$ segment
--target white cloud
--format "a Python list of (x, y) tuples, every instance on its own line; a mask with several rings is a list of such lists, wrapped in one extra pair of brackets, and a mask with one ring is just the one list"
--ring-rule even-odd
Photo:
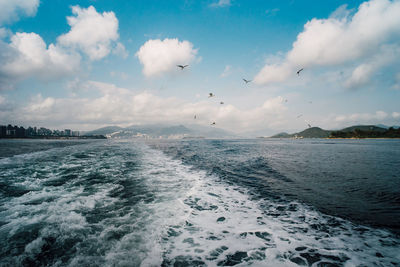
[(11, 37), (11, 43), (9, 44), (2, 43), (0, 49), (0, 56), (3, 60), (2, 64), (0, 67), (0, 76), (9, 78), (10, 79), (23, 79), (31, 76), (35, 76), (44, 79), (51, 79), (73, 73), (75, 71), (79, 68), (80, 56), (73, 52), (69, 52), (55, 45), (51, 44), (47, 47), (44, 41), (38, 34), (32, 33), (17, 33)]
[(336, 116), (335, 121), (337, 122), (346, 123), (378, 123), (388, 118), (389, 115), (386, 112), (382, 111), (377, 111), (374, 113), (356, 113), (348, 115), (344, 115)]
[(265, 65), (260, 71), (254, 78), (254, 82), (258, 84), (263, 84), (281, 82), (285, 81), (291, 74), (295, 73), (295, 68), (289, 64), (285, 63), (281, 63), (283, 64), (273, 64), (269, 65), (269, 64)]
[[(327, 66), (338, 65), (369, 57), (378, 51), (382, 45), (393, 42), (399, 38), (400, 34), (399, 30), (400, 26), (400, 1), (378, 0), (371, 0), (360, 5), (356, 13), (352, 16), (344, 11), (343, 6), (328, 19), (313, 19), (305, 24), (304, 29), (298, 36), (291, 49), (286, 55), (285, 59), (279, 64), (271, 65), (268, 64), (256, 75), (255, 82), (261, 84), (266, 84), (274, 82), (284, 81), (294, 74), (293, 71), (301, 67), (308, 68), (316, 66)], [(355, 72), (356, 76), (366, 71), (365, 66)], [(274, 75), (270, 75), (268, 70), (274, 71)], [(279, 79), (274, 77), (279, 75)]]
[(395, 119), (399, 119), (400, 117), (400, 112), (392, 112), (392, 117)]
[(52, 80), (65, 77), (80, 71), (81, 56), (80, 52), (86, 53), (91, 60), (97, 60), (106, 56), (111, 52), (124, 58), (129, 55), (122, 43), (118, 42), (118, 21), (113, 12), (105, 12), (101, 14), (96, 11), (92, 5), (87, 10), (75, 5), (71, 10), (75, 16), (68, 17), (68, 24), (72, 27), (69, 32), (57, 38), (57, 43), (47, 45), (41, 37), (35, 33), (19, 33), (13, 34), (4, 28), (0, 28), (0, 38), (10, 36), (10, 43), (6, 43), (0, 39), (0, 60), (2, 64), (0, 66), (0, 90), (8, 89), (12, 89), (15, 83), (29, 77), (33, 77), (45, 80)]
[[(118, 30), (118, 20), (113, 12), (104, 12), (101, 14), (97, 12), (95, 8), (91, 6), (86, 9), (76, 6), (72, 6), (72, 12), (75, 16), (67, 17), (68, 24), (71, 26), (71, 30), (67, 33), (62, 35), (58, 38), (58, 42), (63, 45), (69, 47), (67, 46), (77, 47), (87, 54), (91, 60), (98, 60), (103, 58), (111, 52), (113, 42), (117, 41), (119, 37)], [(119, 49), (122, 49), (121, 45)]]
[(370, 64), (366, 64), (364, 63), (355, 68), (352, 73), (350, 78), (346, 81), (345, 85), (349, 88), (353, 88), (361, 86), (367, 83), (370, 79), (370, 77), (373, 71), (374, 71), (374, 67)]
[(118, 42), (114, 48), (112, 53), (125, 59), (127, 58), (129, 54), (125, 47), (122, 43)]
[(157, 39), (148, 41), (142, 45), (136, 55), (143, 66), (143, 74), (147, 77), (156, 76), (168, 72), (170, 72), (177, 69), (176, 64), (188, 64), (196, 58), (197, 50), (193, 48), (193, 44), (186, 40), (180, 41), (177, 39), (169, 39), (167, 38), (163, 40)]
[(211, 7), (224, 7), (231, 6), (231, 0), (218, 0), (220, 1), (210, 4)]
[(374, 56), (358, 66), (354, 69), (349, 79), (345, 82), (345, 86), (349, 88), (356, 88), (364, 85), (368, 83), (373, 75), (373, 73), (380, 69), (380, 68), (389, 64), (396, 61), (400, 54), (400, 46), (396, 45), (382, 45), (379, 50)]
[(220, 76), (220, 77), (224, 78), (230, 75), (231, 75), (232, 70), (232, 66), (230, 65), (226, 65), (223, 71)]
[(36, 14), (38, 6), (39, 6), (39, 0), (0, 0), (0, 25), (6, 23), (7, 23), (18, 20), (20, 16), (33, 16)]

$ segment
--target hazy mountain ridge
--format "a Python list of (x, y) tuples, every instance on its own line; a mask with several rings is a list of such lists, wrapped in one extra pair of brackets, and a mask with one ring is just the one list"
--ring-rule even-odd
[(388, 127), (379, 127), (375, 125), (355, 125), (353, 126), (347, 127), (340, 130), (325, 130), (318, 127), (312, 127), (296, 133), (291, 134), (285, 133), (281, 133), (271, 136), (271, 138), (326, 138), (330, 137), (347, 138), (358, 137), (362, 138), (373, 137), (396, 137), (398, 133), (391, 133), (389, 129), (400, 129), (396, 126)]
[(190, 125), (186, 126), (182, 125), (161, 125), (134, 125), (123, 128), (118, 126), (110, 126), (104, 127), (91, 131), (85, 133), (85, 135), (92, 135), (101, 134), (106, 135), (111, 138), (130, 138), (134, 137), (163, 138), (229, 138), (238, 137), (232, 133), (218, 128), (196, 125)]

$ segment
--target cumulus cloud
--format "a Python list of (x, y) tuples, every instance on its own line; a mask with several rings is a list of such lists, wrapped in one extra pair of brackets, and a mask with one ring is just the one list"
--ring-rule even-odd
[(76, 73), (80, 69), (81, 57), (81, 52), (87, 54), (90, 60), (98, 60), (106, 56), (111, 52), (116, 55), (126, 58), (128, 54), (123, 44), (117, 41), (119, 37), (118, 32), (118, 21), (113, 12), (108, 12), (98, 13), (92, 5), (86, 9), (75, 6), (71, 9), (75, 16), (68, 17), (68, 23), (71, 27), (69, 32), (58, 37), (56, 43), (47, 45), (41, 37), (41, 36), (35, 33), (28, 33), (20, 32), (13, 34), (4, 28), (0, 28), (0, 37), (10, 37), (10, 43), (0, 40), (0, 60), (2, 64), (0, 66), (0, 89), (12, 89), (15, 82), (31, 77), (35, 77), (44, 80), (52, 80), (60, 78)]
[(0, 25), (14, 21), (18, 20), (20, 16), (33, 16), (36, 14), (38, 6), (39, 6), (39, 0), (0, 0)]
[(45, 123), (50, 127), (58, 127), (72, 125), (81, 129), (87, 124), (89, 129), (106, 125), (122, 125), (160, 123), (183, 124), (193, 124), (193, 114), (197, 115), (196, 123), (209, 126), (212, 121), (216, 121), (219, 127), (238, 132), (244, 129), (249, 130), (259, 129), (261, 127), (278, 127), (284, 124), (286, 108), (282, 97), (278, 97), (267, 99), (259, 106), (248, 109), (242, 109), (230, 104), (218, 105), (208, 100), (202, 100), (194, 102), (187, 101), (174, 97), (168, 97), (164, 98), (145, 91), (136, 92), (110, 84), (92, 81), (88, 81), (74, 85), (80, 86), (85, 90), (94, 90), (98, 96), (94, 98), (88, 98), (70, 97), (64, 98), (44, 97), (39, 94), (34, 97), (14, 114), (10, 115), (22, 123), (39, 125)]
[[(78, 6), (72, 6), (72, 12), (75, 16), (67, 17), (68, 24), (71, 26), (71, 30), (67, 33), (62, 35), (57, 39), (59, 43), (65, 46), (77, 47), (87, 54), (91, 60), (98, 60), (103, 58), (111, 52), (113, 42), (117, 41), (119, 37), (118, 30), (118, 20), (113, 12), (104, 12), (101, 14), (97, 12), (95, 8), (91, 6), (86, 9)], [(123, 48), (119, 45), (121, 50)]]
[(212, 3), (209, 5), (212, 7), (226, 7), (231, 5), (231, 0), (219, 0), (218, 2)]
[(44, 79), (51, 79), (73, 73), (79, 67), (80, 59), (79, 54), (65, 50), (53, 44), (51, 44), (47, 47), (44, 41), (38, 34), (32, 33), (17, 33), (11, 37), (11, 43), (7, 44), (3, 42), (0, 43), (0, 58), (2, 59), (2, 63), (0, 67), (0, 77), (11, 79), (23, 79), (31, 76), (35, 76)]
[(196, 57), (198, 50), (193, 48), (193, 44), (186, 40), (180, 41), (177, 39), (169, 39), (167, 38), (163, 40), (157, 39), (147, 41), (146, 43), (142, 45), (136, 55), (143, 66), (143, 74), (147, 77), (156, 76), (165, 73), (170, 72), (177, 69), (176, 64), (188, 64), (193, 61)]
[[(356, 12), (351, 16), (351, 12), (346, 12), (345, 8), (341, 7), (339, 11), (333, 13), (332, 16), (326, 19), (313, 19), (305, 24), (304, 29), (298, 36), (291, 49), (286, 55), (283, 61), (277, 64), (272, 65), (268, 64), (257, 74), (254, 80), (259, 84), (265, 84), (287, 80), (297, 68), (303, 67), (307, 68), (317, 66), (331, 66), (338, 65), (369, 57), (370, 55), (374, 55), (375, 51), (380, 51), (380, 46), (393, 42), (400, 37), (400, 15), (400, 2), (387, 0), (372, 0), (361, 4)], [(355, 79), (361, 79), (363, 73), (368, 73), (368, 68), (364, 66), (355, 71)], [(272, 71), (274, 75), (270, 75), (268, 71)]]

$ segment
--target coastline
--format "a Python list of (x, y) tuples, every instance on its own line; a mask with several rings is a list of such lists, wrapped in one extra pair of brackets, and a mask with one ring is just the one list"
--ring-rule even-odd
[(2, 139), (13, 140), (17, 140), (36, 139), (42, 139), (61, 140), (76, 140), (95, 139), (106, 139), (108, 138), (102, 135), (97, 135), (95, 136), (39, 136), (21, 137), (1, 137), (0, 140)]

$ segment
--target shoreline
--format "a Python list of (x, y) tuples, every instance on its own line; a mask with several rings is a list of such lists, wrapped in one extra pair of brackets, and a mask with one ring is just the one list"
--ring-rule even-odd
[(95, 139), (107, 139), (107, 137), (103, 136), (99, 135), (101, 136), (44, 136), (26, 137), (1, 137), (0, 140), (4, 139), (5, 140), (18, 140), (37, 139), (42, 139), (61, 140), (76, 140)]

